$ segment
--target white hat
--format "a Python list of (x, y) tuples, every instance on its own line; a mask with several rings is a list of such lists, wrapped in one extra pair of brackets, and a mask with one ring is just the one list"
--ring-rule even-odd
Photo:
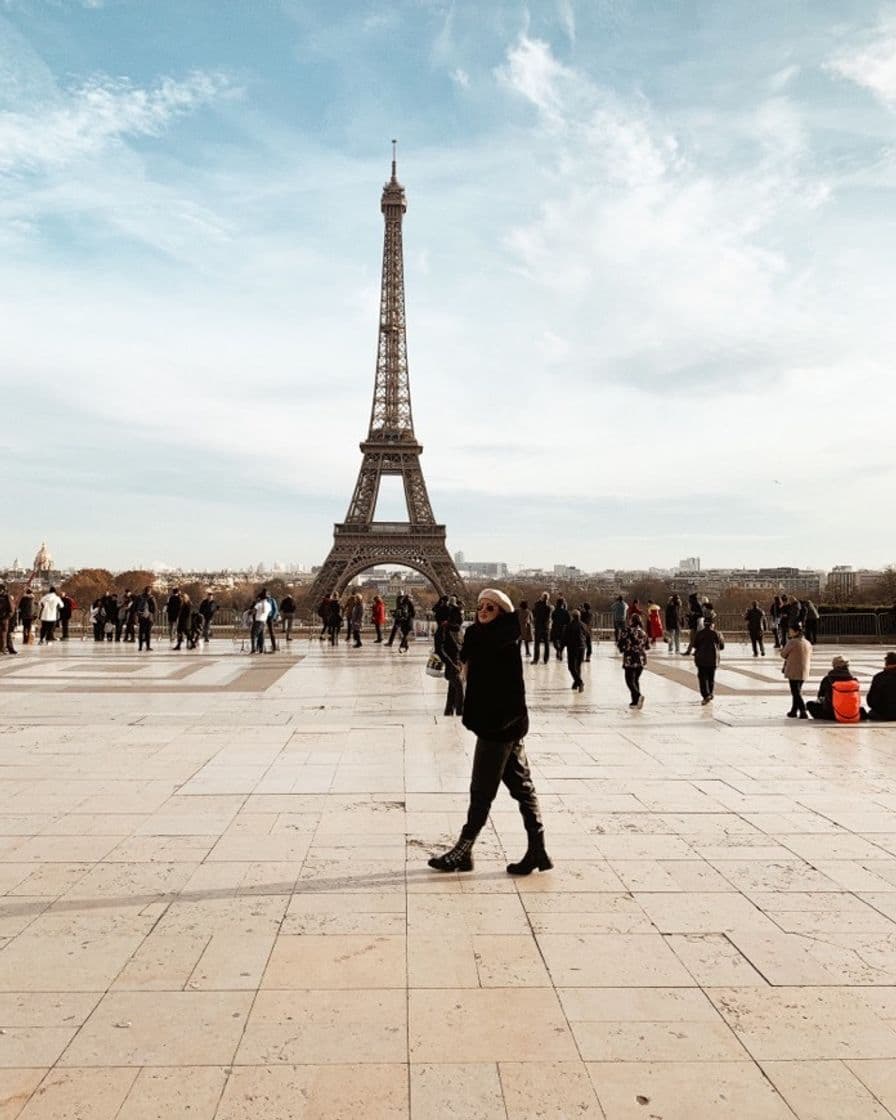
[(478, 602), (485, 600), (494, 603), (501, 609), (511, 614), (514, 609), (512, 602), (506, 594), (498, 589), (486, 588), (479, 593)]

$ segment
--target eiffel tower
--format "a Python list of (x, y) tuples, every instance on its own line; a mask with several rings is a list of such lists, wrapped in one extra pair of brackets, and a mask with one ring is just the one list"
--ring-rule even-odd
[[(391, 175), (382, 192), (381, 207), (385, 224), (376, 377), (368, 438), (360, 444), (363, 458), (354, 492), (344, 522), (335, 524), (333, 547), (310, 588), (308, 602), (313, 607), (327, 593), (341, 594), (356, 574), (375, 565), (396, 564), (410, 567), (425, 576), (440, 594), (463, 593), (464, 585), (445, 545), (446, 527), (435, 522), (420, 464), (422, 448), (415, 437), (412, 418), (407, 355), (402, 236), (402, 220), (407, 206), (405, 192), (396, 175), (396, 144), (394, 140)], [(373, 519), (383, 475), (402, 476), (408, 516), (407, 522), (378, 522)]]

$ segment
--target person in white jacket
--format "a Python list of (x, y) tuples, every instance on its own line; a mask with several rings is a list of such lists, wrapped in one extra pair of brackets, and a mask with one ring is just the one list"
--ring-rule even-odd
[(40, 629), (39, 646), (55, 640), (54, 632), (63, 606), (63, 600), (57, 593), (55, 587), (51, 586), (48, 592), (39, 600), (39, 613)]

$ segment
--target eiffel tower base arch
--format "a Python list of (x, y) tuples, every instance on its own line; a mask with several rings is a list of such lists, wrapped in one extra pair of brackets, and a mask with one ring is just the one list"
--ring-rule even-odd
[(463, 599), (466, 588), (445, 545), (446, 527), (437, 525), (421, 527), (374, 522), (362, 527), (335, 525), (334, 545), (308, 591), (308, 604), (312, 611), (325, 594), (335, 593), (340, 596), (354, 577), (368, 568), (389, 564), (406, 566), (420, 573), (431, 583), (439, 595), (454, 594)]

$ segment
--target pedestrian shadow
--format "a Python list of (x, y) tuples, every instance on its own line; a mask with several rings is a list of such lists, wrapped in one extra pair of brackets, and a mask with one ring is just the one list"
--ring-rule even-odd
[[(293, 880), (247, 886), (185, 891), (160, 892), (87, 899), (63, 897), (51, 903), (45, 899), (7, 903), (9, 896), (0, 901), (0, 918), (32, 916), (133, 908), (140, 909), (150, 905), (199, 902), (284, 896), (322, 895), (345, 892), (362, 894), (397, 885), (427, 881), (445, 881), (450, 876), (423, 868), (414, 868), (404, 871)], [(496, 870), (478, 873), (475, 880), (506, 880), (506, 872)]]

